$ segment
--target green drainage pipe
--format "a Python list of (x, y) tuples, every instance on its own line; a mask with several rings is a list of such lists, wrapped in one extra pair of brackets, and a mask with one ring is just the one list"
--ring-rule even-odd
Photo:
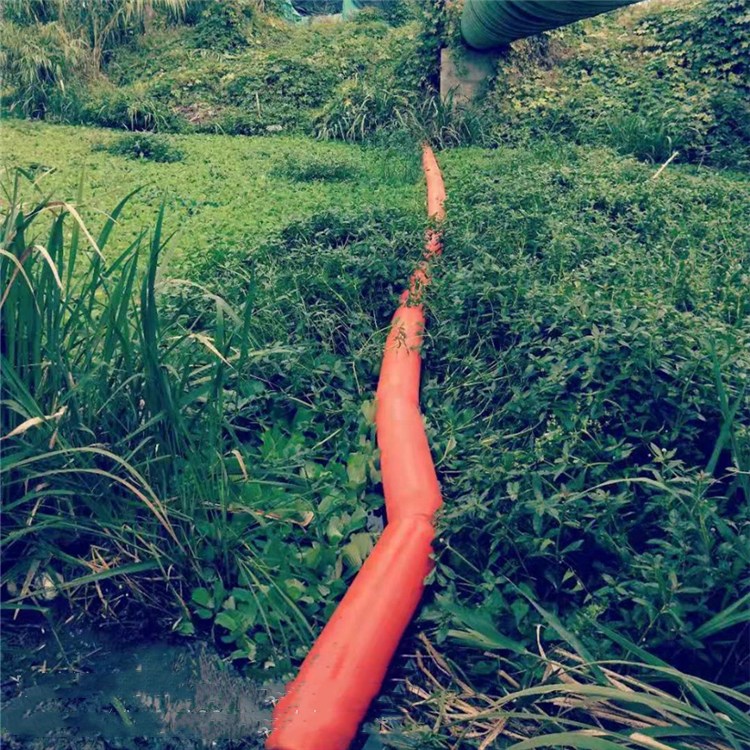
[(638, 2), (640, 0), (466, 0), (461, 18), (461, 31), (464, 41), (473, 48), (483, 50), (503, 46), (514, 40), (530, 36), (535, 34)]

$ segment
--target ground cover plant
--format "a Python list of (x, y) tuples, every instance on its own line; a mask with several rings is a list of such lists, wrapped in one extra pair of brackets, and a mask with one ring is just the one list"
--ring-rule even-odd
[[(162, 132), (157, 135), (9, 120), (2, 122), (4, 217), (0, 277), (2, 376), (3, 610), (93, 617), (152, 616), (161, 631), (217, 639), (227, 657), (256, 674), (286, 676), (297, 666), (375, 541), (384, 521), (372, 402), (387, 323), (423, 243), (424, 209), (417, 140), (428, 136), (437, 145), (448, 192), (445, 250), (428, 293), (422, 408), (445, 499), (427, 597), (369, 723), (370, 747), (486, 749), (492, 747), (744, 748), (750, 735), (747, 721), (750, 535), (750, 206), (745, 105), (744, 2), (705, 3), (651, 3), (516, 46), (499, 61), (498, 77), (483, 103), (466, 112), (441, 105), (429, 92), (434, 36), (451, 23), (437, 3), (427, 21), (392, 27), (369, 13), (352, 25), (288, 28), (256, 8), (238, 20), (243, 41), (218, 54), (197, 45), (205, 6), (175, 20), (159, 16), (148, 31), (104, 54), (104, 78), (86, 79), (85, 97), (101, 96), (102, 123), (124, 127), (264, 133), (263, 138)], [(329, 139), (275, 133), (274, 124)]]
[[(530, 149), (452, 151), (441, 154), (449, 198), (445, 253), (429, 304), (432, 314), (423, 405), (446, 496), (435, 605), (423, 615), (468, 681), (496, 696), (498, 670), (525, 663), (527, 669), (509, 672), (524, 688), (539, 674), (517, 654), (535, 649), (538, 622), (551, 634), (573, 633), (588, 658), (604, 658), (620, 649), (608, 631), (620, 633), (676, 667), (709, 680), (746, 686), (748, 662), (742, 644), (747, 635), (749, 400), (747, 276), (750, 236), (742, 218), (750, 207), (747, 177), (681, 169), (652, 179), (656, 171), (608, 151), (540, 144)], [(553, 212), (547, 196), (556, 195)]]
[[(100, 129), (77, 128), (7, 121), (0, 130), (0, 142), (5, 168), (20, 167), (34, 175), (39, 195), (75, 200), (84, 219), (98, 225), (102, 212), (110, 211), (123, 195), (140, 187), (121, 216), (113, 240), (120, 252), (151, 224), (162, 200), (166, 208), (166, 232), (172, 236), (161, 262), (178, 270), (193, 265), (209, 267), (232, 257), (247, 255), (249, 249), (288, 223), (338, 208), (346, 213), (357, 212), (366, 206), (377, 211), (394, 205), (418, 215), (422, 203), (419, 166), (408, 152), (395, 146), (360, 148), (333, 143), (318, 143), (305, 139), (281, 137), (270, 139), (232, 139), (225, 136), (165, 136), (123, 135)], [(165, 164), (140, 156), (155, 143), (163, 156), (182, 152), (181, 160)], [(83, 201), (77, 200), (82, 179)], [(107, 149), (127, 152), (111, 156)], [(339, 165), (339, 173), (331, 174), (332, 165)], [(337, 181), (346, 176), (345, 190)], [(316, 179), (313, 187), (305, 179)]]
[[(671, 747), (743, 746), (746, 741), (748, 593), (749, 346), (748, 283), (750, 186), (747, 175), (686, 166), (663, 170), (607, 150), (551, 142), (495, 150), (455, 149), (439, 154), (448, 193), (445, 252), (428, 295), (429, 322), (422, 406), (445, 496), (431, 603), (424, 609), (407, 651), (418, 654), (377, 714), (395, 748), (511, 746), (642, 747), (657, 737)], [(729, 706), (741, 710), (728, 730), (721, 710), (723, 690)], [(390, 705), (412, 707), (395, 720)]]
[[(440, 155), (450, 195), (445, 257), (434, 281), (423, 405), (446, 496), (432, 602), (419, 625), (469, 681), (479, 704), (497, 698), (493, 676), (500, 667), (527, 690), (550, 664), (533, 655), (536, 625), (548, 617), (595, 658), (608, 656), (618, 643), (600, 627), (627, 635), (684, 671), (731, 685), (741, 681), (746, 565), (747, 373), (746, 231), (727, 236), (750, 205), (747, 178), (682, 167), (661, 173), (607, 151), (543, 144), (533, 149), (451, 151)], [(420, 243), (421, 223), (414, 212), (330, 211), (290, 223), (213, 277), (194, 276), (201, 289), (156, 281), (158, 237), (152, 242), (144, 277), (136, 275), (138, 241), (119, 258), (106, 250), (119, 228), (114, 222), (91, 234), (113, 268), (73, 245), (91, 243), (68, 208), (42, 205), (23, 214), (24, 238), (7, 225), (6, 248), (27, 267), (30, 283), (6, 260), (7, 309), (16, 311), (16, 325), (6, 326), (5, 361), (4, 524), (12, 607), (43, 604), (43, 594), (67, 593), (74, 606), (122, 608), (119, 580), (141, 604), (172, 601), (172, 624), (182, 633), (201, 632), (208, 624), (242, 662), (285, 669), (302, 654), (369, 549), (382, 519), (370, 401), (387, 319)], [(429, 702), (393, 735), (393, 742), (446, 742), (465, 726), (463, 719), (435, 733)], [(549, 187), (564, 184), (553, 216), (546, 210)], [(77, 272), (68, 258), (72, 247), (90, 270)], [(96, 503), (106, 486), (110, 501)]]

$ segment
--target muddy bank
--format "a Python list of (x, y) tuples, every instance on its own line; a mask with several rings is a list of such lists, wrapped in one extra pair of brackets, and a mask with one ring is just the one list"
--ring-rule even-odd
[(283, 688), (280, 684), (257, 685), (226, 664), (208, 644), (144, 640), (143, 633), (110, 626), (80, 628), (70, 624), (56, 628), (4, 625), (2, 643), (2, 747), (11, 750), (197, 750), (210, 747), (219, 750), (262, 748), (269, 726), (272, 704)]

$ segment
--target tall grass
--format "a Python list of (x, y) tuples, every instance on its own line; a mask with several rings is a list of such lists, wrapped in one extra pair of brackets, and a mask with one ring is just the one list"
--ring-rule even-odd
[[(512, 660), (496, 657), (497, 680), (491, 694), (474, 688), (459, 668), (422, 635), (414, 672), (405, 682), (412, 701), (401, 730), (392, 734), (394, 747), (473, 748), (507, 747), (516, 750), (536, 748), (585, 748), (589, 750), (614, 750), (618, 748), (644, 748), (654, 750), (740, 750), (750, 744), (750, 698), (747, 694), (681, 671), (614, 632), (605, 630), (601, 634), (626, 656), (595, 662), (572, 636), (566, 645), (547, 650), (537, 636), (537, 654), (526, 654), (536, 666), (520, 672)], [(495, 649), (505, 650), (507, 644), (486, 639), (482, 658), (489, 663)], [(469, 632), (456, 632), (464, 638)]]
[(422, 223), (405, 214), (367, 212), (349, 217), (338, 211), (291, 223), (248, 259), (221, 270), (216, 249), (202, 247), (196, 272), (211, 287), (163, 276), (158, 263), (166, 242), (163, 207), (150, 234), (142, 233), (117, 253), (118, 232), (132, 194), (119, 203), (96, 233), (83, 223), (80, 201), (26, 200), (30, 178), (20, 173), (7, 190), (0, 257), (0, 303), (2, 315), (2, 486), (3, 610), (65, 606), (75, 613), (119, 615), (135, 599), (135, 614), (163, 617), (181, 634), (209, 633), (232, 647), (231, 657), (285, 670), (304, 652), (374, 542), (369, 515), (383, 503), (370, 486), (377, 481), (370, 398), (371, 381), (396, 294), (412, 265), (406, 254), (421, 245)]
[[(2, 382), (2, 512), (3, 584), (13, 593), (3, 606), (14, 608), (45, 601), (56, 594), (98, 596), (106, 609), (125, 594), (155, 598), (166, 595), (185, 609), (180, 586), (200, 567), (202, 542), (214, 518), (226, 518), (229, 501), (239, 493), (233, 477), (251, 466), (228, 414), (236, 412), (238, 375), (257, 354), (248, 333), (252, 294), (236, 307), (190, 283), (190, 291), (205, 301), (199, 313), (188, 314), (178, 280), (159, 280), (158, 263), (165, 243), (162, 207), (150, 237), (143, 234), (110, 261), (108, 244), (132, 193), (117, 205), (96, 236), (85, 226), (73, 203), (43, 199), (31, 204), (23, 201), (25, 177), (19, 173), (6, 193), (0, 257)], [(140, 585), (106, 587), (104, 581), (150, 570), (159, 581), (158, 591)], [(215, 554), (227, 553), (220, 542), (211, 546)]]
[(84, 74), (86, 53), (85, 44), (69, 32), (62, 24), (55, 22), (25, 26), (0, 18), (4, 43), (0, 51), (0, 70), (3, 74), (5, 87), (12, 86), (15, 90), (10, 100), (6, 102), (9, 111), (33, 117), (43, 117), (52, 110), (60, 117), (66, 117), (70, 106), (68, 101), (71, 87), (79, 77)]

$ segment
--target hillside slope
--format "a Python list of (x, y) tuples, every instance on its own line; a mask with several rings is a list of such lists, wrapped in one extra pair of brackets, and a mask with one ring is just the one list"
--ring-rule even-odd
[(160, 17), (145, 30), (127, 35), (104, 56), (102, 72), (92, 72), (87, 42), (62, 31), (59, 21), (39, 24), (3, 21), (7, 75), (2, 99), (11, 112), (67, 122), (161, 131), (242, 134), (302, 133), (351, 141), (404, 130), (442, 146), (475, 144), (492, 147), (546, 136), (591, 145), (606, 145), (648, 161), (664, 161), (677, 151), (682, 161), (745, 169), (750, 163), (750, 11), (747, 0), (656, 0), (513, 44), (499, 59), (496, 79), (489, 81), (487, 94), (474, 108), (454, 111), (441, 105), (436, 94), (440, 44), (457, 44), (457, 7), (433, 2), (407, 3), (395, 26), (370, 9), (348, 23), (289, 24), (271, 15), (249, 10), (250, 0), (235, 0), (228, 4), (200, 3), (186, 17)]
[(499, 63), (497, 77), (479, 108), (483, 142), (501, 144), (548, 137), (589, 145), (605, 145), (643, 160), (662, 162), (678, 151), (680, 160), (746, 170), (750, 164), (750, 5), (744, 0), (690, 0), (686, 2), (657, 1), (635, 6), (608, 17), (595, 18), (533, 39), (518, 41)]

